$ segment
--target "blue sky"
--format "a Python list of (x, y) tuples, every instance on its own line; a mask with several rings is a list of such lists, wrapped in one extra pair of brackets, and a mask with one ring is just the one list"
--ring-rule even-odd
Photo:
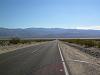
[(35, 27), (52, 28), (79, 28), (84, 29), (89, 27), (91, 29), (96, 28), (100, 28), (100, 0), (0, 0), (0, 27), (13, 28), (24, 28)]

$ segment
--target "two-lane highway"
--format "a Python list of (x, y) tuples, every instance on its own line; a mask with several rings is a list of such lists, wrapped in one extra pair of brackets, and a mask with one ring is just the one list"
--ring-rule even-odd
[(21, 49), (11, 52), (10, 52), (3, 54), (0, 55), (0, 75), (65, 75), (64, 68), (62, 62), (61, 57), (58, 46), (58, 41), (56, 40), (54, 41), (53, 41), (43, 44), (29, 47)]

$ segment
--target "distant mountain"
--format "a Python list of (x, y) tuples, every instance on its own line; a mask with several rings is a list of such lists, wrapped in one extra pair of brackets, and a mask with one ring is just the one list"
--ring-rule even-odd
[(0, 28), (0, 38), (5, 37), (13, 37), (28, 38), (93, 38), (100, 37), (100, 30), (88, 30), (74, 29), (69, 29), (55, 28), (33, 28), (19, 29), (12, 29), (4, 28)]

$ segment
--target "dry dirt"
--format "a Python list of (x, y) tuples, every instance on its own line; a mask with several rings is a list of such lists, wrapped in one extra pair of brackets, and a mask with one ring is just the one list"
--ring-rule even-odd
[(70, 70), (71, 75), (100, 75), (100, 58), (96, 58), (90, 55), (85, 53), (80, 50), (73, 47), (67, 45), (61, 42), (60, 43), (60, 47), (61, 47), (64, 58)]
[(44, 43), (47, 43), (45, 42), (40, 42), (36, 43), (38, 42), (34, 42), (30, 44), (19, 44), (7, 46), (0, 46), (0, 54), (12, 51), (17, 50), (23, 48), (32, 46)]

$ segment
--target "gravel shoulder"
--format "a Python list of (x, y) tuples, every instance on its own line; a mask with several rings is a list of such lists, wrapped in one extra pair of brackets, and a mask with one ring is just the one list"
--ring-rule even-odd
[(90, 56), (90, 55), (83, 52), (78, 49), (75, 48), (67, 45), (61, 42), (60, 43), (60, 47), (61, 47), (64, 58), (69, 67), (70, 71), (72, 75), (100, 75), (100, 58), (96, 58), (92, 56)]
[(0, 46), (0, 54), (13, 51), (23, 48), (32, 46), (45, 43), (47, 42), (34, 42), (30, 44), (26, 43), (28, 44), (19, 44), (7, 46)]

